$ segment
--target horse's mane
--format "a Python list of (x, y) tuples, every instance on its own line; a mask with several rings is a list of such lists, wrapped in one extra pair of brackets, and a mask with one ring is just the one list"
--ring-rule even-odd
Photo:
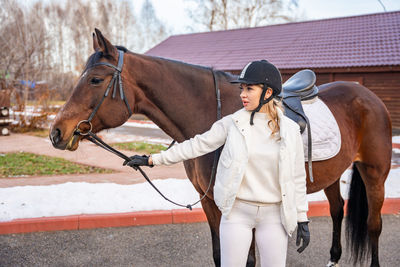
[(119, 50), (123, 51), (124, 53), (128, 52), (128, 49), (123, 46), (116, 45), (115, 47)]
[(97, 51), (91, 55), (88, 59), (84, 69), (82, 72), (82, 74), (86, 72), (89, 69), (96, 63), (100, 60), (99, 59), (103, 57), (103, 53), (99, 51)]
[(168, 62), (179, 65), (183, 67), (188, 67), (201, 70), (204, 70), (208, 72), (213, 71), (218, 75), (222, 75), (223, 76), (229, 81), (235, 79), (236, 79), (236, 75), (235, 75), (231, 73), (220, 70), (217, 70), (212, 67), (207, 67), (205, 66), (192, 64), (181, 61), (155, 56), (149, 56), (147, 57), (153, 58), (157, 60), (159, 60), (163, 62)]
[[(217, 75), (221, 75), (225, 77), (228, 81), (232, 80), (236, 78), (236, 76), (228, 72), (220, 71), (222, 70), (217, 70), (212, 67), (208, 67), (199, 65), (192, 64), (181, 61), (166, 58), (154, 56), (146, 56), (148, 57), (165, 62), (169, 62), (175, 64), (192, 68), (197, 69), (208, 71), (214, 71)], [(82, 73), (83, 73), (90, 68), (95, 64), (103, 57), (103, 53), (101, 51), (97, 51), (91, 55), (87, 61), (86, 65)], [(119, 50), (123, 51), (124, 53), (128, 53), (135, 54), (123, 46), (116, 45), (115, 47)]]

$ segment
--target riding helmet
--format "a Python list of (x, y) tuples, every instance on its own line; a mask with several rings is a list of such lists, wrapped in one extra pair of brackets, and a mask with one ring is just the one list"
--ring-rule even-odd
[(264, 88), (271, 87), (273, 90), (273, 96), (279, 95), (282, 89), (282, 80), (280, 71), (271, 63), (266, 60), (260, 60), (258, 61), (253, 61), (248, 63), (243, 69), (237, 80), (231, 81), (231, 83), (258, 84), (264, 84)]
[[(253, 61), (248, 63), (243, 69), (237, 80), (231, 81), (231, 83), (258, 84), (263, 84), (263, 90), (260, 98), (258, 107), (252, 111), (250, 119), (250, 125), (254, 125), (253, 120), (255, 112), (258, 112), (261, 108), (264, 105), (270, 101), (276, 96), (280, 94), (282, 90), (282, 80), (280, 72), (275, 66), (266, 60), (262, 60), (258, 61)], [(273, 92), (271, 96), (266, 99), (264, 99), (266, 92), (268, 87), (272, 88)]]

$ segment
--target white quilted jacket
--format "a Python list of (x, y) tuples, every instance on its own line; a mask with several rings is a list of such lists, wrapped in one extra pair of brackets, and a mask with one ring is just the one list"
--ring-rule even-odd
[[(248, 134), (251, 126), (249, 123), (251, 113), (242, 108), (233, 114), (229, 115), (214, 123), (209, 131), (205, 132), (174, 146), (168, 150), (160, 153), (152, 155), (153, 165), (168, 165), (189, 159), (198, 157), (213, 151), (225, 144), (221, 154), (217, 169), (216, 178), (214, 188), (214, 200), (223, 215), (228, 216), (230, 212), (243, 178), (249, 157), (247, 149), (249, 139)], [(282, 199), (281, 212), (282, 224), (290, 236), (297, 226), (297, 222), (307, 221), (307, 215), (308, 205), (306, 197), (306, 176), (304, 162), (304, 156), (302, 139), (298, 125), (287, 117), (278, 109), (278, 115), (280, 118), (280, 137), (281, 135), (279, 162), (279, 181), (281, 189)]]

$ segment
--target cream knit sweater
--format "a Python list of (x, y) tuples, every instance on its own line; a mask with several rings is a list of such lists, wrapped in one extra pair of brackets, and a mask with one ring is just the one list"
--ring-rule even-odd
[(276, 137), (271, 137), (271, 131), (267, 124), (268, 120), (265, 113), (256, 112), (254, 118), (254, 124), (250, 128), (250, 143), (248, 148), (249, 154), (249, 159), (245, 173), (237, 195), (238, 199), (248, 202), (254, 202), (258, 204), (269, 203), (277, 203), (281, 201), (281, 193), (279, 181), (279, 172), (278, 168), (280, 145)]

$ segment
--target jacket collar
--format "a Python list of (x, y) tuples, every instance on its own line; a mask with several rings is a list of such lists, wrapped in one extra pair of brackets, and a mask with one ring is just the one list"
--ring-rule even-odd
[(238, 127), (242, 129), (247, 127), (247, 124), (249, 124), (250, 117), (251, 113), (243, 108), (237, 111), (233, 114), (232, 113), (232, 117), (235, 123)]

